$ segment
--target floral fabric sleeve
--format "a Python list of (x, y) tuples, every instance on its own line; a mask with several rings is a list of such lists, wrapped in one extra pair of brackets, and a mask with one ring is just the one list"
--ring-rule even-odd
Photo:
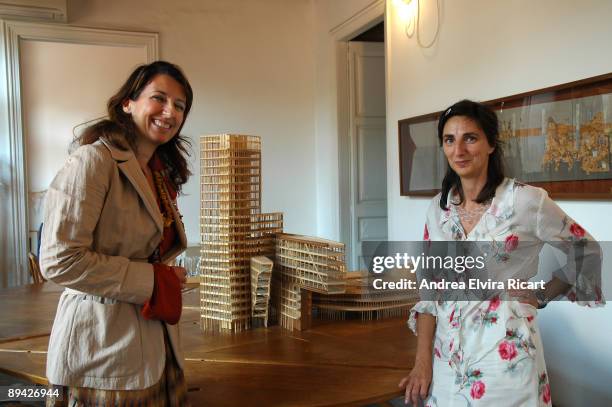
[[(408, 327), (412, 330), (415, 335), (418, 335), (416, 325), (417, 320), (419, 314), (426, 313), (437, 317), (436, 301), (420, 301), (411, 309), (408, 321)], [(430, 237), (427, 223), (425, 223), (423, 235), (423, 241), (428, 242), (430, 241)]]
[(536, 225), (536, 234), (539, 239), (564, 252), (567, 256), (567, 264), (555, 272), (554, 276), (573, 286), (567, 295), (568, 299), (584, 306), (602, 306), (605, 302), (601, 292), (602, 282), (601, 276), (602, 268), (602, 258), (601, 247), (587, 231), (569, 216), (550, 198), (546, 192), (542, 190), (542, 195), (537, 214)]
[(434, 301), (419, 301), (410, 311), (408, 322), (408, 326), (412, 331), (416, 335), (418, 335), (417, 330), (417, 325), (416, 325), (419, 314), (430, 314), (437, 317), (436, 302)]

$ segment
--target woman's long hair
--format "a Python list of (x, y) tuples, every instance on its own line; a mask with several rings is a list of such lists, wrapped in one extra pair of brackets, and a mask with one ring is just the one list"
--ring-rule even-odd
[(107, 108), (108, 118), (87, 127), (79, 137), (75, 140), (78, 145), (85, 145), (93, 143), (99, 139), (104, 138), (118, 148), (124, 150), (132, 149), (136, 152), (137, 129), (131, 115), (123, 111), (123, 102), (128, 99), (136, 100), (144, 88), (158, 75), (168, 75), (178, 82), (183, 88), (186, 98), (186, 104), (183, 116), (183, 120), (175, 136), (169, 141), (159, 146), (156, 152), (169, 170), (169, 181), (177, 192), (181, 191), (181, 186), (186, 183), (191, 173), (188, 167), (187, 158), (189, 154), (188, 148), (191, 144), (188, 139), (180, 135), (182, 129), (192, 105), (193, 97), (193, 91), (185, 75), (177, 65), (164, 61), (156, 61), (149, 64), (138, 66), (130, 75), (126, 81), (121, 87), (107, 102)]
[[(487, 179), (485, 185), (479, 193), (476, 199), (476, 203), (483, 203), (494, 197), (496, 189), (503, 181), (505, 177), (505, 173), (503, 161), (503, 148), (502, 143), (499, 139), (499, 132), (497, 115), (488, 107), (480, 103), (468, 100), (462, 100), (449, 107), (441, 116), (438, 123), (438, 135), (440, 146), (442, 146), (443, 140), (443, 131), (446, 123), (452, 116), (465, 116), (472, 120), (482, 129), (486, 136), (490, 146), (494, 147), (493, 151), (489, 156), (488, 160)], [(459, 196), (459, 202), (456, 204), (461, 204), (465, 198), (460, 179), (458, 175), (447, 162), (447, 170), (443, 180), (441, 193), (440, 204), (441, 209), (446, 210), (446, 205), (449, 193), (453, 187)]]

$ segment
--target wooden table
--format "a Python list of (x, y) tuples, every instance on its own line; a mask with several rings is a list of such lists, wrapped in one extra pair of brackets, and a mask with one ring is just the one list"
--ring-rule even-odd
[[(278, 327), (261, 328), (234, 335), (205, 335), (200, 331), (197, 307), (197, 292), (185, 294), (185, 309), (180, 323), (186, 360), (185, 370), (190, 399), (194, 406), (298, 406), (361, 405), (388, 400), (401, 395), (397, 384), (413, 364), (416, 340), (407, 328), (404, 318), (370, 322), (344, 321), (329, 323), (315, 323), (311, 330), (299, 332), (289, 332)], [(0, 291), (0, 370), (40, 384), (47, 384), (45, 376), (45, 364), (49, 335), (61, 288), (50, 283)]]

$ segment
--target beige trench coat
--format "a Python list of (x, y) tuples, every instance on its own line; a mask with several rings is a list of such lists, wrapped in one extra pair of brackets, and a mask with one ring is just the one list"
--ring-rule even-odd
[[(47, 360), (47, 376), (51, 384), (108, 389), (141, 389), (154, 385), (160, 378), (166, 362), (162, 321), (144, 320), (140, 313), (142, 304), (151, 296), (153, 288), (153, 266), (146, 260), (160, 243), (163, 230), (163, 221), (154, 196), (133, 152), (120, 150), (102, 139), (93, 144), (80, 147), (70, 156), (49, 187), (46, 198), (40, 263), (43, 275), (49, 280), (66, 287), (61, 296), (50, 338)], [(180, 216), (173, 207), (180, 242), (163, 257), (163, 262), (169, 262), (186, 247), (186, 237)], [(181, 368), (183, 363), (179, 345), (178, 325), (166, 325), (173, 350)]]

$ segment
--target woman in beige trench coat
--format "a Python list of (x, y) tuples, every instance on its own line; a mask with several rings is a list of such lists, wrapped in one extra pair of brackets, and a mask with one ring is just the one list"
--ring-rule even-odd
[(65, 287), (60, 299), (50, 339), (47, 361), (47, 375), (50, 383), (60, 390), (61, 398), (47, 399), (47, 405), (87, 406), (92, 405), (137, 405), (182, 406), (187, 404), (177, 324), (181, 309), (181, 288), (185, 280), (185, 269), (166, 265), (187, 246), (184, 228), (176, 206), (176, 196), (190, 174), (187, 168), (185, 141), (179, 134), (191, 107), (193, 96), (190, 84), (178, 66), (161, 60), (137, 68), (108, 103), (108, 118), (87, 128), (77, 141), (80, 147), (72, 153), (49, 187), (46, 199), (41, 251), (41, 269), (46, 278)]

